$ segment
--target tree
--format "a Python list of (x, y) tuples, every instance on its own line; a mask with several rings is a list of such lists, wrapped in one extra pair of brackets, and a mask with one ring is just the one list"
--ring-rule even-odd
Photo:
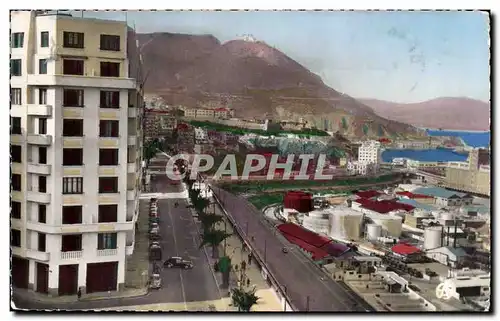
[(232, 234), (228, 233), (224, 231), (216, 230), (204, 230), (202, 234), (201, 233), (202, 243), (200, 244), (200, 248), (201, 248), (206, 245), (210, 245), (212, 248), (212, 258), (216, 258), (216, 253), (218, 253), (218, 246), (226, 239), (232, 235)]
[(240, 288), (236, 288), (232, 289), (232, 299), (233, 303), (238, 309), (238, 311), (246, 312), (250, 312), (253, 305), (257, 304), (259, 297), (255, 294), (256, 290), (255, 288), (249, 291), (245, 291), (244, 289)]
[(345, 130), (349, 129), (348, 128), (348, 123), (346, 118), (344, 117), (343, 116), (341, 121), (342, 123), (342, 128)]
[(368, 124), (364, 124), (363, 127), (363, 132), (365, 136), (368, 135), (369, 130), (369, 126)]
[(208, 231), (213, 230), (213, 229), (216, 223), (223, 222), (223, 218), (221, 215), (211, 214), (206, 214), (204, 215), (199, 215), (199, 219), (201, 222), (203, 226), (203, 229)]

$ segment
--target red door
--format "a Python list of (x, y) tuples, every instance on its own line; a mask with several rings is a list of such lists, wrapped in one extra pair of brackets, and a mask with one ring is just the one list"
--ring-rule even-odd
[(78, 265), (60, 265), (59, 268), (59, 287), (58, 289), (59, 295), (73, 295), (77, 294), (78, 288)]
[(29, 284), (29, 260), (13, 256), (12, 259), (12, 269), (11, 273), (12, 277), (12, 283), (13, 287), (27, 289)]
[(47, 294), (48, 292), (49, 270), (49, 266), (46, 264), (36, 262), (36, 291), (40, 293), (44, 293)]
[(118, 262), (106, 262), (104, 263), (93, 263), (87, 264), (86, 288), (86, 292), (89, 293), (99, 292), (116, 291), (117, 289), (117, 282)]

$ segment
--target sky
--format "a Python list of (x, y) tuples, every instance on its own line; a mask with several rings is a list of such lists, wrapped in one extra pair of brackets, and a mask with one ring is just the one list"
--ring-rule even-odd
[(321, 77), (328, 86), (356, 98), (371, 98), (406, 103), (423, 101), (439, 97), (467, 97), (488, 102), (490, 98), (489, 55), (489, 16), (480, 12), (443, 12), (429, 11), (425, 12), (303, 11), (252, 11), (244, 12), (218, 11), (182, 11), (130, 12), (126, 14), (121, 12), (96, 13), (87, 11), (83, 16), (125, 20), (140, 33), (161, 32), (196, 34), (212, 34), (222, 42), (240, 38), (247, 33), (280, 50)]

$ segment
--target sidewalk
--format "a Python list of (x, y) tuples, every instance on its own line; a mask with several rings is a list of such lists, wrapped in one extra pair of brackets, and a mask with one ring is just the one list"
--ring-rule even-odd
[(76, 295), (51, 297), (31, 290), (21, 289), (15, 289), (15, 295), (27, 300), (35, 302), (48, 303), (71, 303), (78, 302), (93, 301), (125, 298), (134, 297), (138, 297), (147, 294), (147, 289), (129, 289), (119, 292), (101, 292), (83, 295), (79, 301)]

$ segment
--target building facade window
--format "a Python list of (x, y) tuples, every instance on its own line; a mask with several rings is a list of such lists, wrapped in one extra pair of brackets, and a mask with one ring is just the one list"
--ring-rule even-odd
[(15, 32), (17, 33), (12, 33), (11, 48), (23, 48), (24, 38), (24, 33), (22, 32)]
[(71, 59), (64, 59), (63, 62), (63, 74), (66, 75), (84, 75), (84, 62), (83, 60)]
[(83, 119), (63, 119), (63, 136), (66, 137), (82, 137), (83, 135)]
[(80, 251), (82, 250), (82, 235), (80, 234), (75, 234), (71, 235), (62, 235), (61, 238), (61, 252)]
[(22, 189), (21, 179), (21, 175), (19, 174), (12, 174), (11, 177), (11, 182), (12, 190), (15, 191), (21, 191)]
[(99, 193), (118, 193), (118, 177), (99, 177)]
[(120, 106), (120, 92), (118, 91), (100, 91), (100, 108), (119, 108)]
[(80, 49), (84, 48), (84, 33), (74, 32), (68, 32), (64, 31), (63, 34), (63, 46), (66, 48), (75, 48)]
[(65, 177), (62, 179), (63, 187), (63, 194), (83, 194), (83, 177)]
[(22, 163), (22, 147), (18, 145), (11, 145), (10, 147), (11, 161), (15, 163)]
[(46, 250), (46, 234), (38, 232), (38, 251), (43, 252), (47, 251)]
[(45, 176), (38, 176), (38, 192), (42, 193), (46, 193), (47, 191), (47, 177)]
[(11, 134), (15, 134), (19, 135), (22, 134), (21, 122), (21, 118), (19, 117), (11, 117)]
[(100, 48), (101, 50), (112, 51), (120, 51), (120, 36), (112, 35), (107, 35), (101, 34), (100, 37)]
[(100, 76), (103, 77), (119, 77), (120, 75), (120, 63), (108, 62), (101, 62), (100, 65)]
[(46, 223), (46, 205), (44, 204), (38, 204), (38, 222), (41, 223)]
[(63, 166), (82, 166), (83, 164), (83, 149), (81, 148), (63, 148)]
[(99, 205), (98, 210), (98, 222), (100, 223), (104, 223), (117, 222), (118, 209), (118, 205), (114, 204), (112, 205)]
[(47, 74), (47, 64), (48, 60), (46, 59), (39, 59), (39, 74)]
[(119, 149), (99, 149), (99, 165), (104, 166), (114, 166), (118, 165), (119, 157)]
[(11, 201), (11, 218), (17, 219), (21, 219), (21, 202), (13, 201)]
[(63, 92), (63, 106), (68, 107), (83, 107), (84, 105), (84, 92), (83, 90), (73, 89), (64, 89)]
[(39, 146), (38, 149), (38, 163), (41, 164), (47, 164), (47, 147)]
[(41, 43), (41, 47), (49, 47), (49, 32), (45, 31), (40, 33)]
[(117, 247), (117, 234), (115, 233), (99, 233), (98, 236), (98, 250), (109, 249), (116, 249)]
[(101, 120), (100, 123), (100, 129), (99, 127), (100, 133), (100, 137), (119, 137), (119, 121), (113, 120)]
[(11, 229), (11, 246), (18, 247), (22, 246), (21, 245), (21, 231), (16, 229)]
[(62, 211), (62, 224), (81, 224), (82, 222), (82, 217), (83, 207), (81, 206), (63, 206)]
[(22, 74), (22, 60), (20, 59), (11, 59), (11, 76), (21, 76)]
[(39, 118), (38, 121), (38, 133), (42, 135), (46, 135), (47, 133), (47, 119), (45, 118)]
[(47, 89), (45, 88), (39, 88), (38, 91), (38, 96), (39, 104), (42, 105), (46, 105), (47, 103)]
[(11, 104), (14, 105), (22, 105), (22, 93), (21, 88), (11, 88)]

